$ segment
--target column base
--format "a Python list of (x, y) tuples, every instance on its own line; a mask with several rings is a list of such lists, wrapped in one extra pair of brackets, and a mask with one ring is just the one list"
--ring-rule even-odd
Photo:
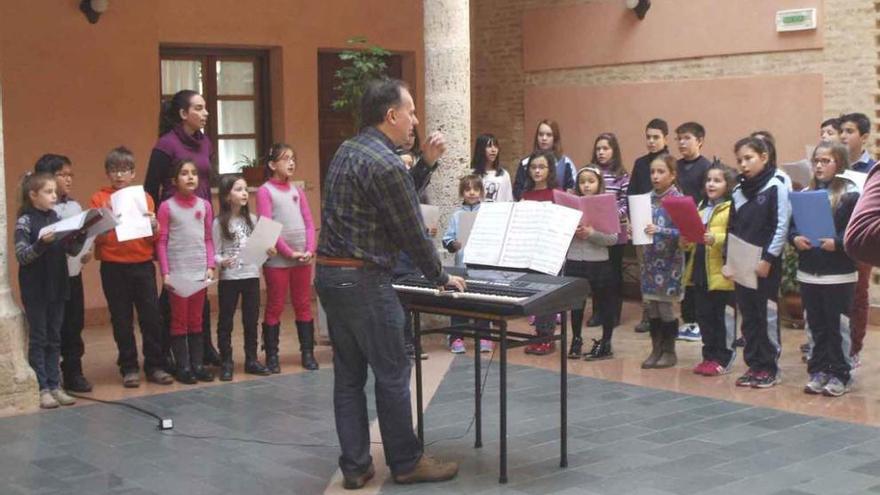
[(39, 407), (38, 383), (35, 375), (26, 358), (27, 340), (25, 319), (23, 314), (12, 300), (11, 296), (8, 292), (0, 295), (0, 416), (12, 415), (35, 410)]

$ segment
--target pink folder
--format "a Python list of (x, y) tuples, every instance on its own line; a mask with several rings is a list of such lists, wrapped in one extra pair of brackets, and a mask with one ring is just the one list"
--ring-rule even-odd
[(554, 203), (577, 210), (582, 212), (581, 225), (588, 225), (600, 232), (611, 234), (620, 232), (621, 228), (615, 195), (608, 193), (591, 196), (578, 196), (559, 190), (554, 190)]
[(692, 197), (688, 196), (677, 196), (663, 198), (662, 205), (666, 210), (679, 230), (682, 237), (689, 242), (702, 243), (704, 242), (705, 227), (699, 214), (695, 203)]

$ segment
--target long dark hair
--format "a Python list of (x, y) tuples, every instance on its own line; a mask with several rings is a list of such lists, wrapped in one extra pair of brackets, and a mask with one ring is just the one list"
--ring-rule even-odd
[(273, 143), (270, 147), (264, 160), (265, 162), (264, 171), (265, 179), (270, 179), (274, 174), (273, 170), (269, 167), (269, 163), (279, 160), (285, 151), (289, 150), (293, 155), (294, 161), (296, 158), (296, 153), (293, 147), (286, 143)]
[(500, 147), (497, 138), (492, 134), (486, 133), (478, 136), (472, 156), (471, 167), (477, 175), (484, 177), (487, 173), (486, 152), (486, 148), (493, 145), (499, 148), (499, 152), (494, 162), (495, 172), (495, 176), (503, 176), (504, 170), (500, 162)]
[(608, 142), (613, 154), (611, 159), (607, 167), (600, 165), (600, 168), (609, 170), (616, 177), (621, 177), (626, 172), (622, 164), (622, 159), (618, 140), (615, 134), (610, 132), (606, 132), (598, 135), (594, 142), (591, 163), (599, 164), (596, 149), (599, 141), (604, 140)]
[(162, 102), (160, 111), (159, 122), (159, 135), (161, 136), (165, 134), (181, 123), (180, 110), (185, 111), (189, 109), (193, 97), (200, 94), (192, 90), (181, 90), (174, 94), (171, 99)]
[(768, 160), (766, 168), (771, 169), (777, 168), (776, 159), (776, 152), (774, 143), (768, 139), (754, 136), (748, 136), (737, 141), (734, 146), (734, 153), (736, 153), (743, 147), (748, 147), (760, 154), (767, 154)]
[(548, 163), (548, 168), (547, 185), (548, 189), (553, 189), (557, 187), (556, 166), (556, 158), (552, 150), (540, 151), (542, 150), (536, 150), (528, 157), (527, 166), (527, 172), (524, 190), (526, 191), (530, 191), (534, 190), (535, 184), (531, 177), (529, 169), (533, 161), (539, 158), (544, 158)]
[[(230, 203), (227, 198), (234, 186), (236, 182), (245, 180), (242, 176), (237, 174), (229, 174), (221, 177), (219, 185), (218, 195), (220, 206), (220, 212), (218, 218), (221, 229), (221, 235), (228, 240), (234, 240), (233, 234), (229, 228), (229, 223), (232, 218), (233, 212)], [(254, 226), (250, 216), (249, 208), (246, 204), (241, 206), (239, 213), (243, 219), (247, 227), (248, 235), (253, 231)]]

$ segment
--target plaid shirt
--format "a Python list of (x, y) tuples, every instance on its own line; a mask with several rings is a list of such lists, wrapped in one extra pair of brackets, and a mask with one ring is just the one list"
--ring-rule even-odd
[(357, 136), (344, 142), (337, 151), (330, 165), (325, 182), (322, 222), (317, 252), (321, 256), (361, 259), (391, 270), (395, 264), (398, 251), (404, 251), (427, 278), (443, 285), (448, 281), (433, 243), (427, 235), (413, 181), (400, 159), (394, 152), (395, 147), (391, 140), (375, 127), (368, 127)]

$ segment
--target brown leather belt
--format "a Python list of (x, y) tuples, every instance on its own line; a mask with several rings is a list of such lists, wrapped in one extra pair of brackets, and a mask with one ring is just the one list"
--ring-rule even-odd
[(338, 258), (322, 256), (316, 256), (316, 264), (318, 265), (336, 267), (349, 267), (360, 268), (365, 266), (365, 262), (363, 260), (351, 258)]

